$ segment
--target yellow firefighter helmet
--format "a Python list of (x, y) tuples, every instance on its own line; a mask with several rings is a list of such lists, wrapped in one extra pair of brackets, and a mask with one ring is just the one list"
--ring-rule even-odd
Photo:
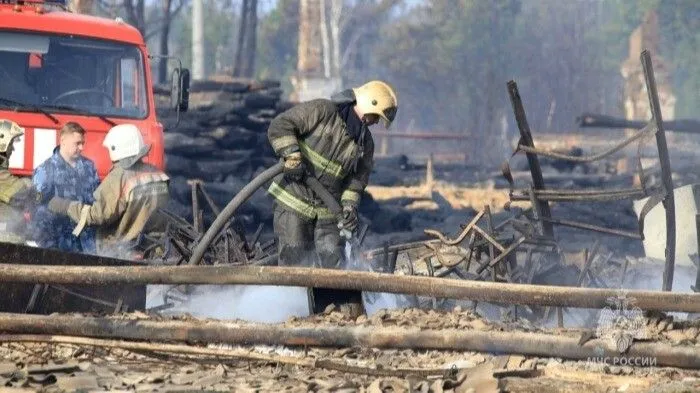
[(16, 123), (12, 121), (4, 119), (0, 119), (0, 153), (6, 153), (13, 139), (24, 134), (24, 128), (21, 127)]
[(385, 127), (388, 128), (395, 118), (398, 106), (396, 94), (392, 88), (385, 82), (377, 80), (373, 80), (353, 89), (358, 109), (363, 115), (370, 114), (375, 114), (381, 117), (384, 121)]

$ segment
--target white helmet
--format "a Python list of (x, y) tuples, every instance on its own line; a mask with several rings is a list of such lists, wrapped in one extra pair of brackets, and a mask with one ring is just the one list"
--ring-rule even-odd
[(132, 124), (120, 124), (111, 128), (107, 134), (103, 142), (103, 146), (109, 151), (110, 158), (112, 162), (120, 162), (125, 167), (129, 167), (149, 153), (150, 146), (146, 145), (142, 135), (138, 128)]
[(8, 150), (10, 145), (15, 138), (24, 134), (24, 128), (21, 127), (16, 123), (10, 120), (0, 119), (0, 153), (6, 153)]

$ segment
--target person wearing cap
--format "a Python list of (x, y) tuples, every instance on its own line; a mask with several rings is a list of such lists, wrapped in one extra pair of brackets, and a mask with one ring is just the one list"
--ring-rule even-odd
[(81, 203), (90, 204), (94, 201), (93, 194), (100, 182), (95, 164), (92, 160), (83, 155), (86, 138), (86, 130), (79, 124), (75, 122), (67, 122), (61, 129), (59, 133), (59, 145), (54, 149), (53, 154), (37, 167), (34, 171), (32, 179), (33, 184), (38, 194), (38, 205), (30, 223), (30, 240), (34, 241), (40, 248), (53, 248), (70, 252), (94, 254), (96, 250), (95, 228), (88, 228), (78, 236), (71, 233), (74, 226), (68, 218), (57, 215), (50, 211), (47, 205), (49, 200), (54, 197), (59, 197)]
[(24, 129), (14, 122), (4, 119), (0, 119), (0, 242), (17, 243), (24, 243), (26, 224), (23, 212), (31, 208), (35, 197), (35, 192), (30, 178), (17, 176), (11, 173), (9, 169), (9, 162), (13, 149), (13, 143), (24, 134)]
[[(358, 223), (357, 208), (373, 167), (374, 142), (368, 127), (382, 120), (387, 129), (394, 119), (397, 111), (397, 98), (392, 87), (382, 81), (374, 80), (355, 88), (344, 90), (327, 99), (316, 99), (301, 103), (280, 114), (272, 120), (268, 130), (268, 138), (275, 153), (284, 160), (284, 171), (273, 180), (268, 191), (275, 199), (273, 222), (274, 231), (278, 238), (278, 264), (330, 268), (342, 268), (343, 252), (340, 230), (354, 231)], [(305, 176), (313, 176), (341, 203), (343, 211), (343, 218), (340, 224), (304, 181)]]
[(79, 233), (87, 226), (97, 226), (98, 254), (120, 257), (130, 253), (142, 234), (161, 229), (163, 222), (153, 213), (167, 204), (169, 197), (169, 177), (155, 166), (146, 163), (142, 160), (150, 152), (150, 145), (146, 145), (139, 129), (134, 124), (121, 124), (112, 127), (106, 136), (103, 145), (108, 151), (113, 165), (110, 171), (94, 193), (94, 202), (90, 204), (73, 201), (58, 197), (53, 197), (49, 203), (50, 210), (55, 213), (68, 216), (75, 224), (74, 234)]

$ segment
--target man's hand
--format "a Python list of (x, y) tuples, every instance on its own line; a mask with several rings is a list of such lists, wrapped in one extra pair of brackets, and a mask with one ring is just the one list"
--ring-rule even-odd
[(342, 211), (343, 217), (339, 225), (344, 229), (351, 231), (349, 232), (354, 232), (358, 225), (358, 216), (356, 207), (352, 205), (347, 204), (343, 206)]
[(69, 206), (72, 201), (70, 200), (58, 197), (54, 197), (49, 201), (48, 206), (49, 210), (57, 214), (63, 215), (67, 215)]
[(303, 180), (306, 173), (306, 169), (300, 152), (291, 153), (284, 158), (284, 164), (283, 173), (285, 178), (289, 181), (296, 182), (300, 182)]

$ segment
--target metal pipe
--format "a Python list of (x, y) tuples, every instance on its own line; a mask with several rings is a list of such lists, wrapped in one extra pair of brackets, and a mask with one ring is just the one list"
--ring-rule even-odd
[(607, 234), (625, 237), (635, 239), (641, 239), (641, 235), (637, 233), (628, 231), (613, 229), (575, 221), (556, 219), (548, 219), (545, 218), (541, 219), (553, 224), (588, 230)]
[(494, 353), (506, 353), (574, 359), (624, 358), (625, 364), (636, 364), (639, 360), (655, 363), (650, 365), (700, 369), (700, 352), (693, 346), (673, 346), (663, 343), (635, 342), (625, 354), (620, 354), (610, 340), (594, 339), (579, 346), (579, 338), (539, 333), (488, 331), (457, 329), (423, 330), (417, 327), (382, 327), (376, 326), (346, 327), (326, 326), (290, 327), (262, 324), (242, 324), (238, 322), (183, 320), (165, 321), (63, 316), (48, 316), (0, 313), (0, 331), (7, 333), (64, 335), (136, 340), (206, 343), (224, 343), (236, 345), (268, 345), (412, 349), (416, 350), (429, 349)]
[[(482, 282), (414, 276), (406, 276), (381, 273), (300, 267), (240, 266), (215, 265), (211, 266), (71, 266), (0, 264), (0, 282), (101, 285), (120, 283), (139, 284), (164, 284), (265, 285), (295, 286), (409, 294), (431, 297), (472, 300), (502, 304), (524, 304), (589, 308), (603, 308), (608, 306), (607, 299), (618, 295), (618, 291), (611, 289), (570, 287)], [(626, 294), (635, 300), (638, 307), (644, 310), (690, 312), (700, 312), (700, 293), (677, 293), (654, 291), (630, 291)]]

